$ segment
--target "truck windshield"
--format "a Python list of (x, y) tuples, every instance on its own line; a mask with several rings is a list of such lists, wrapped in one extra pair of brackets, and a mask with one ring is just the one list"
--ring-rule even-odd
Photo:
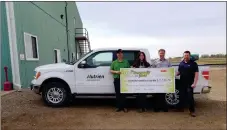
[(93, 50), (89, 51), (88, 53), (84, 54), (79, 58), (77, 59), (73, 59), (73, 61), (69, 63), (66, 64), (69, 64), (74, 65), (74, 64), (87, 55), (90, 54)]

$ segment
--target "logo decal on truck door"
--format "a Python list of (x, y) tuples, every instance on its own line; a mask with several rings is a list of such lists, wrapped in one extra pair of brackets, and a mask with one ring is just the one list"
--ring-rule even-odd
[(64, 72), (73, 72), (73, 70), (67, 70)]
[(104, 79), (104, 75), (98, 75), (100, 74), (96, 75), (88, 75), (87, 78), (88, 81), (99, 81), (100, 79)]

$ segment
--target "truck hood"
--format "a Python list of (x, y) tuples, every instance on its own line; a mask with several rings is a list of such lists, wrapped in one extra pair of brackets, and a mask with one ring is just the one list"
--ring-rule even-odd
[(66, 64), (64, 63), (58, 63), (54, 64), (49, 64), (40, 66), (36, 68), (35, 69), (36, 72), (47, 71), (54, 71), (52, 70), (56, 71), (60, 71), (68, 69), (73, 67), (73, 65)]

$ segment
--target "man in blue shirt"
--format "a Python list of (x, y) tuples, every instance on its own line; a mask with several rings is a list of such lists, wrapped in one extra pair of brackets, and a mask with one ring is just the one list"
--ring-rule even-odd
[(189, 104), (189, 108), (190, 114), (193, 118), (194, 117), (196, 116), (195, 111), (194, 100), (193, 91), (196, 86), (198, 79), (198, 72), (199, 72), (197, 63), (192, 60), (190, 60), (190, 51), (185, 51), (184, 54), (184, 58), (182, 62), (180, 62), (177, 75), (180, 75), (180, 79), (181, 85), (179, 89), (180, 93), (180, 97), (179, 110), (183, 111), (184, 106), (185, 108), (185, 103), (187, 103)]

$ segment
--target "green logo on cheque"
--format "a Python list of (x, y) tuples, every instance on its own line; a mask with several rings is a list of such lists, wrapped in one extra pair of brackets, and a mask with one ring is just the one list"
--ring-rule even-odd
[(139, 75), (139, 77), (147, 77), (150, 73), (150, 71), (146, 71), (138, 72), (131, 70), (132, 73), (136, 75)]

